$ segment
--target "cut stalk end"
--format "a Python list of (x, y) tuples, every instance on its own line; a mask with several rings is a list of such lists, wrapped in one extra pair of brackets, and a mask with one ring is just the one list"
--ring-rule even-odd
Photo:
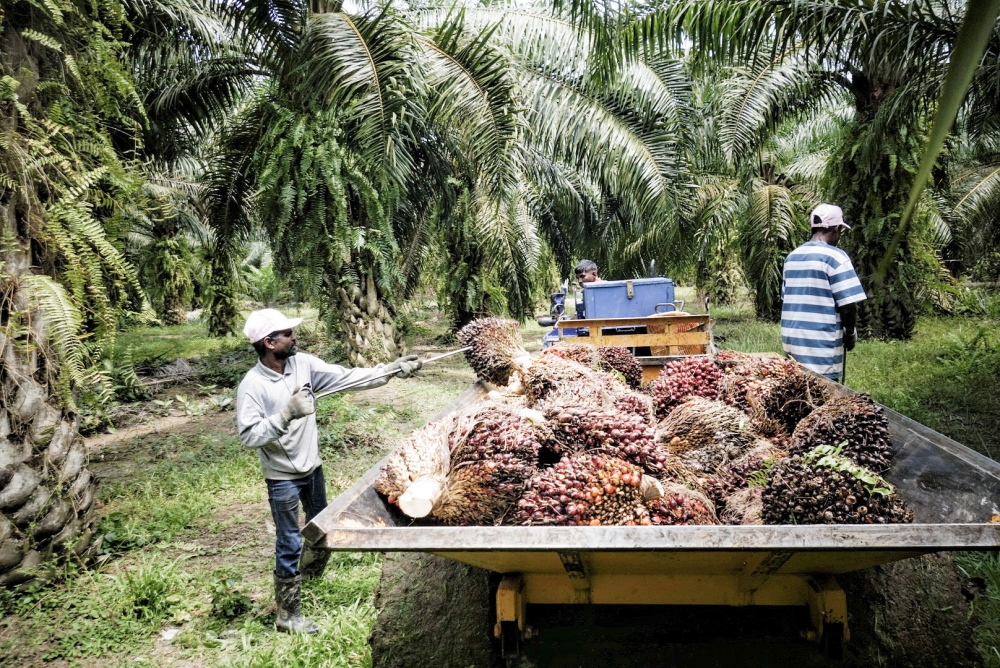
[(398, 506), (406, 515), (415, 518), (423, 518), (430, 514), (443, 495), (444, 489), (442, 483), (432, 478), (425, 477), (414, 481), (398, 499)]

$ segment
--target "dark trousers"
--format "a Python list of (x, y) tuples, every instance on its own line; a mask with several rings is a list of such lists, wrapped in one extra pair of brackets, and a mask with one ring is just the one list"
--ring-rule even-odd
[(298, 565), (302, 548), (302, 538), (299, 527), (299, 505), (300, 499), (304, 509), (307, 523), (326, 507), (327, 503), (324, 477), (321, 465), (306, 477), (290, 480), (266, 480), (270, 507), (276, 531), (276, 556), (275, 575), (280, 578), (290, 578), (299, 574)]

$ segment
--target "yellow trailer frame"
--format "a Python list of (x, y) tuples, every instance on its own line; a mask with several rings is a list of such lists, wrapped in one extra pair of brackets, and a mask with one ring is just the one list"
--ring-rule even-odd
[[(528, 604), (675, 604), (741, 606), (807, 606), (812, 626), (807, 637), (822, 642), (835, 656), (842, 641), (848, 638), (846, 597), (835, 581), (835, 575), (938, 551), (1000, 549), (1000, 464), (893, 411), (886, 409), (896, 453), (886, 479), (895, 484), (915, 512), (915, 525), (620, 526), (602, 527), (447, 527), (411, 521), (377, 494), (374, 487), (383, 459), (306, 526), (302, 536), (315, 547), (341, 551), (407, 551), (428, 552), (504, 575), (496, 594), (496, 631), (506, 648), (533, 634), (527, 615)], [(480, 401), (489, 388), (479, 382), (435, 418)], [(822, 378), (834, 394), (850, 391)]]
[[(774, 555), (757, 555), (734, 574), (719, 575), (639, 574), (628, 571), (626, 564), (617, 564), (610, 573), (591, 575), (584, 564), (589, 560), (580, 553), (558, 553), (567, 568), (566, 574), (529, 572), (505, 575), (497, 589), (495, 636), (502, 639), (505, 632), (515, 627), (522, 638), (529, 639), (534, 635), (527, 616), (527, 604), (605, 604), (759, 606), (806, 606), (809, 610), (812, 627), (806, 638), (816, 641), (824, 640), (824, 633), (836, 633), (837, 642), (849, 640), (846, 594), (830, 575), (774, 575), (769, 572)], [(440, 556), (455, 558), (452, 554), (441, 552)]]

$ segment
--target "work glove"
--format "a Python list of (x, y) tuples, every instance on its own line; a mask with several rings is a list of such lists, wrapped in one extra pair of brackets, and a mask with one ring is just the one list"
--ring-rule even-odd
[(855, 348), (857, 341), (857, 330), (855, 329), (849, 334), (845, 332), (844, 338), (843, 340), (845, 351), (851, 351)]
[(402, 378), (407, 378), (422, 367), (422, 363), (415, 354), (399, 358), (386, 367), (386, 372), (394, 372), (395, 377)]
[(293, 420), (305, 417), (315, 412), (315, 402), (311, 387), (307, 385), (296, 388), (291, 397), (284, 407), (280, 411), (281, 416), (287, 425)]

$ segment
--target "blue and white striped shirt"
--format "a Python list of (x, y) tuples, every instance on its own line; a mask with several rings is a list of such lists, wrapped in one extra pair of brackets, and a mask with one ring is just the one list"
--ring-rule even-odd
[(781, 333), (784, 350), (806, 368), (835, 380), (842, 374), (844, 353), (841, 320), (836, 308), (865, 300), (866, 295), (848, 255), (837, 247), (821, 242), (809, 241), (792, 251), (785, 260), (783, 273)]

